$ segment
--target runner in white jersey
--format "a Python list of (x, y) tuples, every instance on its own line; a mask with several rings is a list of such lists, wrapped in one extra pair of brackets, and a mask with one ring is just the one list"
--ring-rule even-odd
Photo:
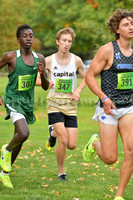
[[(54, 82), (54, 86), (50, 91), (47, 97), (47, 108), (49, 124), (49, 130), (50, 134), (49, 139), (49, 144), (52, 148), (56, 142), (56, 138), (58, 138), (58, 145), (56, 150), (56, 154), (58, 166), (59, 171), (58, 180), (67, 180), (66, 175), (64, 169), (65, 156), (66, 152), (66, 148), (71, 149), (71, 150), (76, 148), (77, 140), (78, 136), (77, 119), (77, 102), (79, 99), (80, 91), (84, 88), (86, 84), (84, 78), (86, 73), (84, 67), (83, 63), (79, 57), (69, 52), (71, 46), (75, 36), (75, 31), (71, 28), (66, 28), (59, 30), (56, 36), (56, 43), (58, 47), (58, 52), (46, 58), (46, 70), (48, 70), (48, 74), (50, 79)], [(76, 70), (83, 79), (79, 87), (77, 89), (77, 83)]]

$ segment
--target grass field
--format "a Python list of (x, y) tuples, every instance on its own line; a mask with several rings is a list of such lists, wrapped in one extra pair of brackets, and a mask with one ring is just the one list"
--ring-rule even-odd
[[(123, 146), (120, 137), (118, 138), (119, 150), (118, 162), (114, 165), (106, 166), (96, 155), (91, 163), (86, 163), (82, 157), (82, 151), (84, 146), (92, 134), (99, 132), (98, 131), (98, 124), (91, 120), (95, 109), (95, 105), (97, 98), (91, 93), (87, 87), (82, 92), (78, 106), (78, 117), (79, 133), (77, 147), (74, 151), (67, 150), (66, 155), (65, 169), (67, 174), (68, 182), (59, 182), (57, 179), (58, 172), (55, 153), (56, 149), (56, 146), (49, 151), (44, 147), (48, 136), (48, 128), (46, 109), (46, 104), (45, 100), (47, 93), (37, 86), (35, 92), (35, 113), (37, 117), (36, 123), (30, 126), (30, 138), (24, 143), (23, 148), (12, 168), (12, 171), (10, 175), (14, 188), (13, 190), (6, 188), (0, 183), (0, 200), (96, 200), (113, 199), (115, 194), (118, 183), (120, 167), (124, 156), (123, 151)], [(8, 143), (12, 137), (13, 133), (13, 126), (11, 120), (6, 121), (4, 120), (5, 112), (4, 106), (0, 106), (0, 147), (4, 144)], [(125, 191), (124, 196), (126, 200), (133, 200), (133, 177), (132, 177)], [(7, 81), (6, 77), (0, 77), (0, 96), (4, 97), (4, 92)], [(80, 81), (78, 78), (78, 85)]]

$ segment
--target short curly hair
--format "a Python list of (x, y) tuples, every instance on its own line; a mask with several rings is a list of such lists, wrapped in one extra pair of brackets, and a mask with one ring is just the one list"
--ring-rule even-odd
[(22, 24), (24, 25), (21, 25), (17, 28), (16, 35), (17, 38), (20, 38), (20, 32), (24, 29), (31, 29), (33, 32), (33, 29), (31, 28), (32, 27), (27, 24)]
[(115, 10), (117, 11), (110, 17), (108, 23), (107, 21), (107, 25), (109, 28), (111, 33), (115, 33), (115, 38), (118, 39), (119, 39), (119, 34), (115, 32), (118, 30), (119, 26), (120, 23), (122, 19), (130, 17), (133, 18), (133, 10), (129, 11), (125, 9), (117, 9), (119, 10)]

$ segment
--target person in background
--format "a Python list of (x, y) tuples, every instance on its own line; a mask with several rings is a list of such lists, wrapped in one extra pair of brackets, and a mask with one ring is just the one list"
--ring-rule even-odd
[[(54, 86), (51, 88), (47, 97), (47, 109), (49, 125), (49, 131), (50, 135), (48, 141), (51, 148), (56, 144), (56, 138), (58, 138), (58, 145), (56, 151), (56, 155), (58, 166), (58, 180), (67, 180), (66, 175), (64, 168), (66, 149), (67, 148), (71, 150), (75, 149), (76, 147), (78, 136), (77, 113), (77, 102), (79, 99), (80, 93), (86, 84), (84, 79), (86, 72), (83, 63), (80, 58), (69, 51), (75, 37), (75, 31), (71, 28), (67, 27), (59, 30), (56, 35), (56, 43), (58, 47), (58, 51), (54, 54), (51, 55), (46, 58), (46, 70), (48, 70), (48, 74), (50, 79), (54, 82)], [(77, 89), (77, 79), (76, 70), (82, 78), (82, 82)]]

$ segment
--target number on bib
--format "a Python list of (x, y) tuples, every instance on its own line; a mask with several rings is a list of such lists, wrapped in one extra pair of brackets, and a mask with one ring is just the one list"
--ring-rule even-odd
[(55, 91), (58, 92), (71, 93), (72, 91), (72, 79), (56, 79), (56, 82)]
[(18, 78), (18, 91), (24, 91), (28, 90), (32, 88), (35, 80), (35, 73), (34, 75), (30, 75), (20, 76)]
[(127, 72), (125, 73), (118, 73), (117, 76), (118, 80), (117, 89), (133, 89), (133, 72)]

